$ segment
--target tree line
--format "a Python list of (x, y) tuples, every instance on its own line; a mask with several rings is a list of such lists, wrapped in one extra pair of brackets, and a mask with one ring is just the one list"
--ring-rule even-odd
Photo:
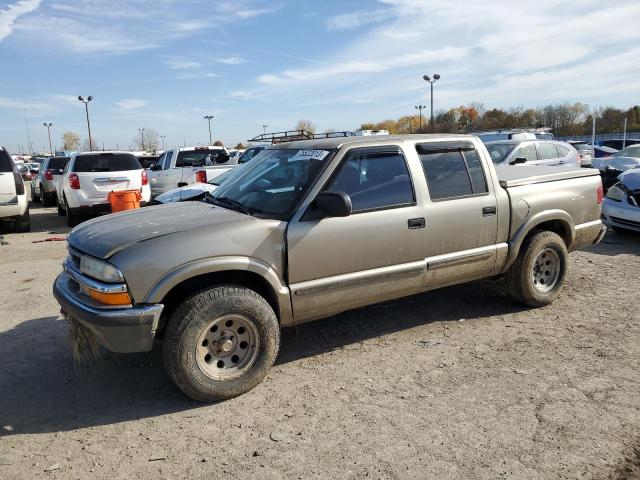
[[(513, 107), (505, 110), (498, 108), (486, 109), (482, 103), (476, 103), (452, 108), (446, 111), (438, 111), (434, 116), (433, 131), (439, 133), (463, 133), (475, 131), (515, 128), (551, 128), (555, 136), (588, 135), (592, 133), (593, 115), (596, 120), (596, 134), (622, 132), (625, 118), (627, 119), (627, 132), (640, 131), (640, 106), (636, 105), (624, 110), (614, 107), (600, 107), (591, 111), (587, 105), (580, 103), (551, 104), (536, 108)], [(375, 123), (364, 123), (359, 127), (364, 130), (387, 130), (392, 134), (417, 133), (429, 133), (431, 129), (428, 115), (423, 115), (421, 120), (417, 114), (403, 116), (395, 120), (390, 119)]]

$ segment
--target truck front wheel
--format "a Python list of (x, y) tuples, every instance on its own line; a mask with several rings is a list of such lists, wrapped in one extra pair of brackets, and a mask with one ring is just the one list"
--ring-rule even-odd
[(265, 299), (250, 289), (232, 286), (219, 286), (202, 291), (185, 300), (172, 315), (167, 326), (163, 348), (163, 358), (166, 371), (174, 383), (188, 396), (198, 401), (207, 402), (223, 400), (237, 396), (250, 390), (261, 382), (277, 357), (280, 340), (280, 328), (274, 311)]
[(539, 231), (526, 239), (516, 260), (507, 272), (505, 277), (508, 289), (516, 300), (533, 307), (540, 307), (552, 303), (559, 295), (566, 277), (568, 268), (568, 254), (566, 246), (561, 237), (555, 233), (548, 231)]

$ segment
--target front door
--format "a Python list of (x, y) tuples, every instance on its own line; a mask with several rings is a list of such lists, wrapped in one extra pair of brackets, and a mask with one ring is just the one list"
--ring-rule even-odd
[(412, 180), (403, 150), (396, 146), (355, 148), (348, 150), (322, 190), (345, 192), (351, 199), (354, 213), (347, 217), (305, 221), (304, 212), (299, 212), (290, 223), (288, 230), (288, 278), (291, 289), (294, 314), (297, 320), (311, 320), (361, 306), (386, 300), (408, 293), (420, 291), (423, 287), (424, 269), (424, 211), (417, 204)]

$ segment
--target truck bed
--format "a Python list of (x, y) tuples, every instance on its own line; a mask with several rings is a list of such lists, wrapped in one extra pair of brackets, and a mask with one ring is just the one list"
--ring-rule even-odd
[(499, 166), (495, 168), (497, 173), (500, 185), (505, 188), (563, 180), (582, 177), (596, 176), (600, 174), (599, 170), (588, 168), (570, 168), (550, 166), (531, 166), (519, 165), (517, 166)]

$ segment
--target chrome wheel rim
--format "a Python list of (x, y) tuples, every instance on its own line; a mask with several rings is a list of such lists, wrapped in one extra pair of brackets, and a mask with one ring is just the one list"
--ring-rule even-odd
[(215, 380), (227, 380), (239, 377), (247, 371), (255, 362), (259, 349), (260, 342), (258, 331), (254, 323), (244, 316), (234, 314), (219, 317), (209, 323), (199, 336), (196, 346), (196, 359), (198, 367), (208, 377)]
[(539, 253), (534, 262), (532, 273), (532, 279), (534, 287), (540, 292), (547, 293), (554, 289), (558, 282), (560, 276), (561, 264), (560, 257), (556, 251), (550, 248), (545, 248)]

